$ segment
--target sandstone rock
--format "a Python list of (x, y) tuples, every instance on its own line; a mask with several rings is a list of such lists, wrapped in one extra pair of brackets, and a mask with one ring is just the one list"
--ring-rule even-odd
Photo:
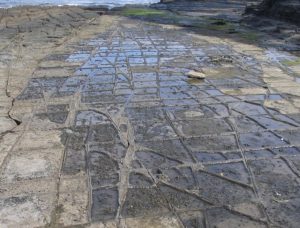
[(191, 70), (193, 71), (189, 71), (187, 75), (189, 76), (187, 77), (202, 79), (203, 79), (207, 76), (205, 74), (199, 71)]

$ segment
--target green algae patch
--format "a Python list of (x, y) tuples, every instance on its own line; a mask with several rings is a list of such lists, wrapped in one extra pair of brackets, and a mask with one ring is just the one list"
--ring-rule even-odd
[(282, 65), (283, 64), (287, 66), (293, 66), (300, 65), (300, 58), (296, 58), (298, 59), (290, 60), (286, 60), (282, 61)]
[(121, 15), (129, 17), (137, 18), (150, 22), (158, 23), (163, 24), (180, 24), (180, 20), (184, 18), (181, 17), (176, 15), (175, 14), (168, 11), (152, 9), (148, 8), (125, 8), (121, 11)]
[(246, 40), (250, 42), (256, 42), (258, 39), (258, 34), (254, 32), (248, 31), (250, 32), (243, 32), (240, 34), (240, 38), (241, 37)]
[(207, 29), (211, 30), (227, 32), (233, 32), (235, 31), (235, 27), (234, 24), (231, 23), (221, 19), (210, 19), (209, 18), (208, 23), (206, 26)]
[(132, 17), (136, 16), (140, 17), (157, 16), (162, 16), (166, 15), (166, 12), (164, 11), (154, 9), (140, 8), (127, 8), (123, 10), (122, 13), (123, 16), (130, 16)]

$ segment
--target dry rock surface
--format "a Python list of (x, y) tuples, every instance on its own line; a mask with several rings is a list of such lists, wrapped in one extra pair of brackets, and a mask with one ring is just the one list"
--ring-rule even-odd
[[(100, 12), (69, 7), (65, 8), (20, 8), (1, 11), (0, 56), (1, 83), (0, 114), (0, 227), (208, 227), (299, 227), (300, 191), (300, 63), (297, 57), (289, 53), (215, 35), (203, 34), (174, 25), (165, 25), (117, 15), (104, 15)], [(198, 80), (186, 76), (192, 69), (202, 69), (205, 78)]]

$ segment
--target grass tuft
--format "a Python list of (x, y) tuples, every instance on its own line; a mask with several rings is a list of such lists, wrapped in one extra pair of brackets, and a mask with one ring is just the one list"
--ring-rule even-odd
[(122, 13), (123, 16), (140, 16), (144, 17), (151, 16), (161, 16), (166, 14), (166, 12), (164, 11), (154, 9), (138, 8), (127, 8), (123, 10)]
[(282, 61), (282, 65), (283, 64), (287, 66), (293, 66), (300, 65), (300, 58), (298, 58), (294, 60), (288, 60)]

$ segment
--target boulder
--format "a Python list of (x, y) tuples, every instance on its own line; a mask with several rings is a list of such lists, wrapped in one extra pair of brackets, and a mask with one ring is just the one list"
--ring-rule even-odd
[(255, 6), (250, 6), (246, 8), (246, 13), (253, 13), (259, 15), (265, 16), (272, 17), (289, 21), (297, 24), (300, 25), (300, 0), (263, 0), (262, 3)]
[(206, 77), (206, 75), (202, 72), (194, 70), (190, 70), (192, 71), (189, 71), (187, 75), (189, 76), (187, 77), (201, 79), (205, 79)]

